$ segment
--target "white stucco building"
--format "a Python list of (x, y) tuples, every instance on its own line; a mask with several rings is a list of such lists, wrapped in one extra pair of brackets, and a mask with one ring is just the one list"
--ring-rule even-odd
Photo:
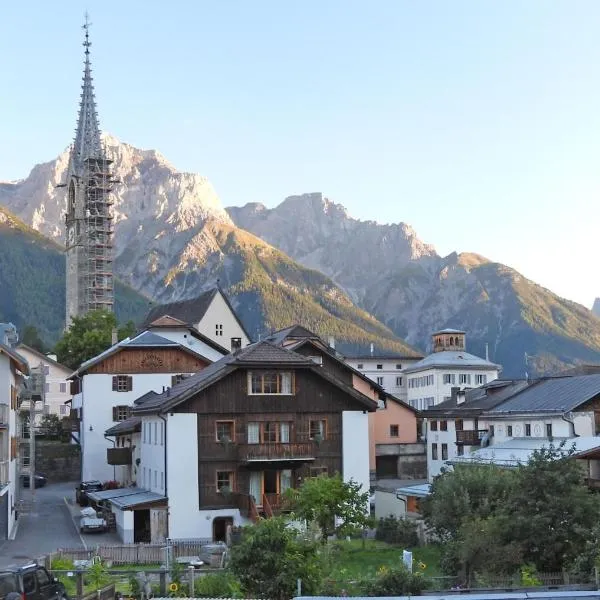
[(425, 358), (402, 370), (406, 387), (406, 402), (418, 410), (423, 410), (441, 403), (451, 398), (453, 387), (462, 390), (478, 387), (497, 379), (501, 370), (500, 366), (489, 361), (466, 352), (466, 337), (465, 332), (451, 329), (447, 329), (433, 333), (432, 338), (433, 352)]
[(18, 398), (23, 382), (23, 376), (29, 374), (29, 367), (25, 359), (11, 348), (0, 342), (0, 540), (6, 540), (14, 529), (17, 517), (18, 476), (19, 472), (18, 467), (17, 412)]
[(105, 437), (106, 430), (131, 416), (131, 408), (135, 400), (150, 391), (161, 392), (185, 376), (199, 371), (211, 363), (216, 356), (222, 356), (215, 350), (213, 342), (202, 342), (202, 336), (195, 337), (193, 346), (185, 345), (149, 330), (117, 343), (103, 353), (82, 364), (78, 370), (69, 377), (73, 382), (72, 406), (79, 418), (79, 433), (78, 440), (81, 446), (82, 468), (81, 477), (83, 481), (90, 480), (110, 481), (117, 477), (116, 468), (120, 465), (107, 463), (107, 449), (114, 447)]
[(61, 418), (69, 415), (70, 411), (69, 405), (65, 403), (71, 399), (69, 376), (72, 372), (72, 370), (58, 362), (55, 355), (46, 355), (33, 348), (21, 343), (16, 348), (20, 355), (24, 357), (32, 368), (42, 366), (44, 373), (44, 405), (39, 407), (43, 413), (55, 415)]
[(263, 340), (224, 358), (159, 394), (147, 394), (135, 403), (133, 418), (140, 418), (141, 453), (136, 488), (98, 493), (112, 504), (121, 537), (125, 541), (160, 541), (166, 537), (223, 540), (228, 527), (244, 525), (279, 512), (286, 489), (300, 485), (303, 479), (323, 473), (341, 473), (345, 480), (354, 480), (369, 489), (369, 413), (376, 409), (376, 402), (333, 376), (309, 358)]

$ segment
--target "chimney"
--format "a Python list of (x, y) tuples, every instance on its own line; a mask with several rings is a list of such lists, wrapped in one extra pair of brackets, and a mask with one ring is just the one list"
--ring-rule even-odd
[(329, 346), (333, 349), (335, 349), (335, 338), (333, 336), (329, 336)]
[(113, 328), (111, 334), (111, 344), (114, 345), (118, 343), (118, 330), (115, 328)]
[(234, 353), (240, 350), (242, 346), (242, 339), (239, 337), (232, 337), (231, 340), (231, 352)]
[(370, 353), (372, 357), (374, 354), (374, 343), (371, 343), (370, 346)]
[(459, 400), (458, 401), (458, 396), (460, 389), (459, 387), (452, 387), (451, 390), (451, 400), (454, 402), (458, 404)]

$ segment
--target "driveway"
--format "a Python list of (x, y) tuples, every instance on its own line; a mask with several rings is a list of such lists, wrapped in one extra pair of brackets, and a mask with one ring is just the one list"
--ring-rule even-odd
[(33, 507), (30, 514), (24, 514), (19, 519), (19, 524), (15, 540), (9, 540), (0, 545), (0, 568), (15, 564), (24, 564), (35, 558), (56, 550), (60, 548), (83, 548), (83, 543), (75, 526), (70, 513), (64, 502), (64, 496), (73, 497), (76, 483), (49, 484), (45, 487), (35, 490), (35, 494), (30, 494), (29, 490), (24, 490), (30, 497), (34, 497)]

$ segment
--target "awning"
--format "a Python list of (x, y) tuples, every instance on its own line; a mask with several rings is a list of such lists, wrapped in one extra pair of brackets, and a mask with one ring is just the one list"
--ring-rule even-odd
[(106, 490), (95, 492), (88, 492), (87, 497), (94, 502), (107, 501), (117, 508), (125, 510), (148, 504), (167, 504), (167, 497), (159, 494), (135, 487), (129, 487), (127, 488), (121, 488), (110, 490)]

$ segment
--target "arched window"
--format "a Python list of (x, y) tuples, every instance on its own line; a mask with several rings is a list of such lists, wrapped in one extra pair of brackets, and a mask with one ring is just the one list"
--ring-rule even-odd
[(450, 337), (450, 344), (451, 346), (454, 345), (454, 338), (452, 337)]
[(71, 181), (69, 186), (68, 199), (68, 211), (72, 213), (74, 213), (75, 209), (75, 188), (74, 183), (75, 182)]

